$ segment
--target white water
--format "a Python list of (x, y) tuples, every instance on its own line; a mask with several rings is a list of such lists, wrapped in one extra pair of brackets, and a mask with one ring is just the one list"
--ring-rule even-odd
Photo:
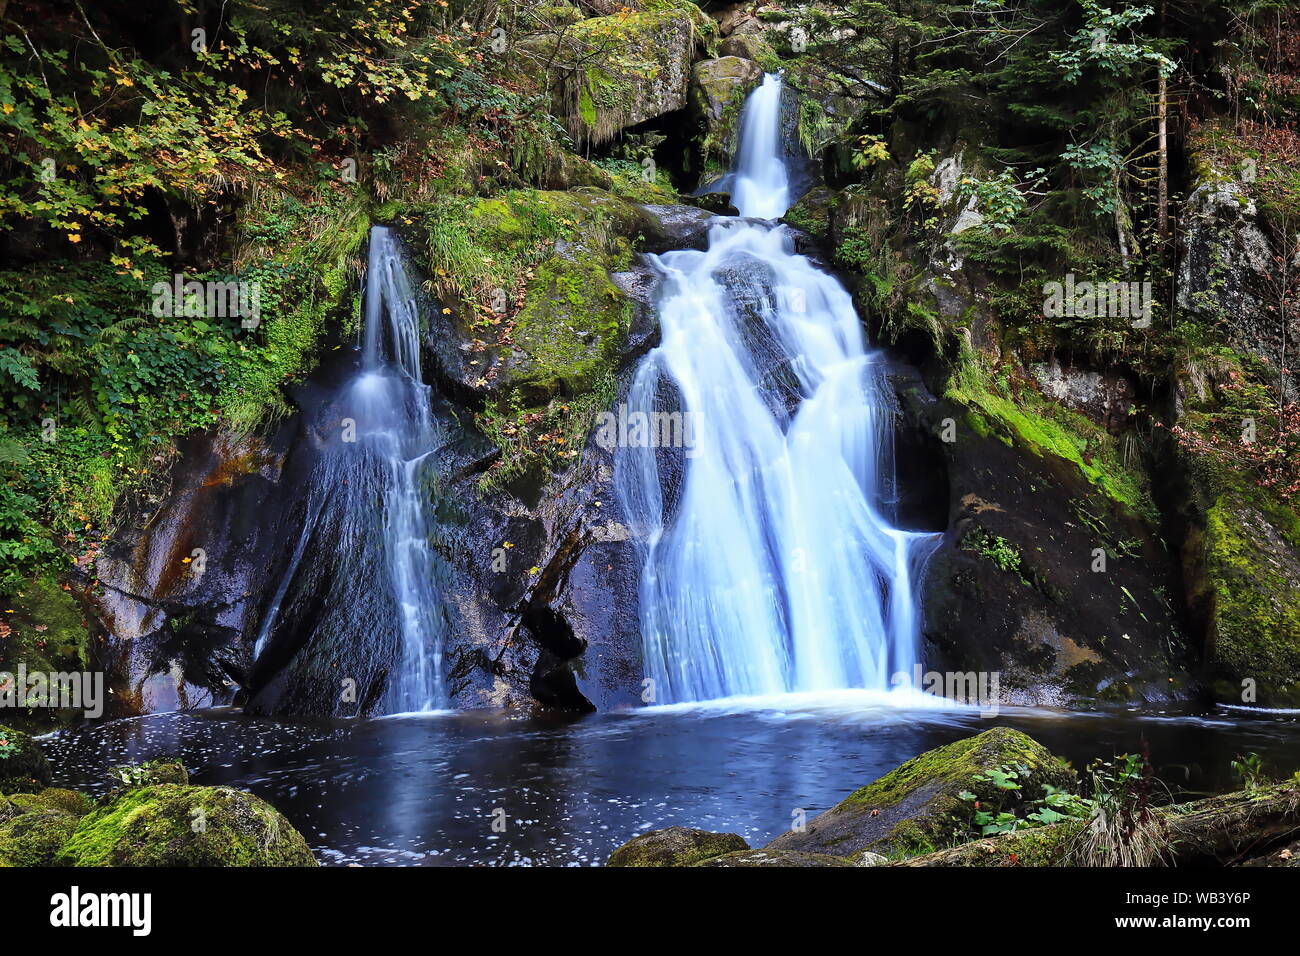
[[(644, 553), (640, 601), (645, 662), (658, 704), (849, 688), (888, 690), (892, 673), (911, 672), (916, 659), (917, 618), (913, 587), (938, 536), (898, 530), (887, 517), (893, 499), (891, 392), (880, 354), (868, 350), (850, 296), (838, 281), (795, 252), (790, 231), (773, 223), (729, 219), (712, 226), (708, 251), (675, 251), (653, 259), (663, 275), (659, 307), (662, 343), (642, 360), (628, 393), (629, 411), (653, 412), (673, 405), (672, 394), (694, 420), (695, 446), (675, 462), (655, 448), (620, 448), (616, 470), (625, 512)], [(783, 214), (790, 200), (780, 145), (780, 79), (770, 74), (746, 102), (732, 196), (741, 216), (768, 220)]]
[[(376, 227), (371, 231), (360, 370), (325, 407), (318, 425), (320, 453), (306, 498), (304, 525), (284, 575), (261, 621), (254, 653), (259, 657), (273, 639), (296, 576), (326, 556), (314, 552), (321, 537), (336, 553), (329, 556), (328, 598), (310, 621), (311, 644), (321, 644), (320, 654), (363, 684), (358, 693), (368, 694), (371, 681), (387, 681), (376, 709), (379, 713), (434, 711), (446, 704), (442, 670), (444, 624), (439, 593), (440, 569), (431, 545), (430, 495), (425, 486), (424, 465), (439, 438), (430, 410), (429, 387), (423, 383), (420, 361), (420, 321), (417, 303), (403, 268), (401, 250), (388, 228)], [(321, 534), (331, 524), (334, 534)]]
[(352, 383), (352, 404), (356, 411), (357, 440), (377, 456), (388, 473), (382, 484), (385, 560), (401, 635), (402, 657), (398, 668), (389, 679), (384, 712), (437, 710), (443, 703), (441, 626), (436, 611), (441, 601), (434, 587), (435, 571), (426, 511), (429, 506), (421, 475), (424, 459), (437, 445), (437, 436), (430, 412), (429, 387), (423, 383), (420, 359), (420, 320), (416, 301), (403, 268), (400, 249), (388, 228), (374, 227), (370, 236), (362, 372)]

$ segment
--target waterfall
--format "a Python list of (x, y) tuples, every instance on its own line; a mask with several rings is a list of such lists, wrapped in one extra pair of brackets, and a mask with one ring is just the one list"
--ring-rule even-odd
[(358, 437), (388, 469), (382, 497), (386, 567), (398, 613), (402, 653), (400, 665), (390, 679), (386, 698), (390, 711), (432, 710), (442, 704), (442, 641), (431, 543), (431, 531), (426, 516), (430, 504), (423, 490), (422, 465), (437, 443), (430, 407), (429, 387), (423, 384), (420, 361), (420, 318), (397, 243), (388, 228), (374, 227), (371, 234), (368, 265), (364, 345), (361, 372), (351, 387), (359, 425), (365, 424)]
[(640, 603), (644, 657), (659, 703), (846, 688), (888, 689), (891, 675), (914, 668), (917, 621), (914, 585), (937, 538), (891, 525), (894, 488), (892, 459), (892, 394), (881, 354), (867, 349), (850, 296), (840, 283), (794, 251), (793, 235), (770, 220), (783, 214), (790, 200), (780, 144), (781, 78), (769, 74), (746, 102), (732, 196), (743, 219), (719, 219), (711, 226), (708, 251), (682, 250), (650, 258), (662, 276), (658, 306), (662, 340), (639, 364), (629, 388), (627, 417), (661, 415), (671, 406), (690, 418), (692, 445), (676, 455), (654, 447), (619, 447), (615, 473), (625, 514), (643, 551)]
[[(435, 531), (428, 517), (434, 508), (424, 466), (440, 442), (420, 364), (420, 315), (398, 242), (388, 228), (373, 227), (370, 239), (360, 366), (316, 412), (311, 432), (319, 451), (304, 505), (304, 525), (284, 576), (262, 617), (254, 651), (259, 660), (281, 626), (302, 630), (302, 668), (314, 686), (323, 672), (332, 680), (353, 679), (359, 685), (354, 699), (384, 713), (434, 710), (447, 705), (441, 666), (445, 625), (440, 599), (445, 570), (430, 542)], [(296, 602), (308, 608), (284, 626), (285, 609)]]

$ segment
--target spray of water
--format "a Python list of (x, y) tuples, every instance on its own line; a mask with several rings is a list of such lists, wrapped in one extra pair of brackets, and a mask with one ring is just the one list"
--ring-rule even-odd
[(891, 521), (894, 487), (890, 419), (893, 400), (881, 356), (867, 349), (851, 298), (839, 282), (793, 251), (793, 238), (786, 228), (767, 221), (784, 213), (790, 199), (779, 140), (781, 79), (770, 74), (746, 103), (732, 199), (745, 220), (719, 220), (711, 229), (708, 251), (674, 251), (652, 259), (662, 274), (659, 313), (663, 340), (637, 368), (628, 396), (629, 411), (654, 412), (672, 404), (693, 414), (694, 448), (676, 460), (653, 447), (620, 448), (616, 476), (625, 512), (644, 553), (640, 600), (645, 664), (660, 703), (847, 688), (888, 689), (890, 676), (915, 664), (917, 619), (914, 587), (937, 536), (900, 530)]

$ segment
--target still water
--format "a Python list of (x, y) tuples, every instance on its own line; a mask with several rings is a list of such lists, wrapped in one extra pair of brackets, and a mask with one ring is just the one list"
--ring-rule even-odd
[[(1004, 708), (993, 718), (959, 708), (933, 709), (878, 693), (855, 691), (671, 706), (558, 721), (482, 711), (431, 713), (366, 720), (304, 723), (247, 718), (234, 709), (165, 714), (115, 721), (43, 740), (61, 784), (99, 792), (107, 787), (106, 770), (117, 763), (179, 754), (198, 784), (228, 784), (255, 792), (285, 813), (326, 865), (600, 865), (615, 847), (640, 832), (677, 824), (738, 833), (758, 847), (787, 829), (797, 808), (811, 817), (897, 765), (926, 750), (1001, 724), (1023, 730), (1082, 769), (1092, 758), (1139, 750), (1144, 737), (1160, 777), (1173, 792), (1199, 794), (1234, 788), (1229, 762), (1238, 754), (1258, 752), (1273, 775), (1288, 776), (1300, 768), (1300, 715), (1218, 711), (1206, 714), (1117, 712), (1084, 714)], [(493, 820), (504, 821), (504, 832), (494, 832)]]

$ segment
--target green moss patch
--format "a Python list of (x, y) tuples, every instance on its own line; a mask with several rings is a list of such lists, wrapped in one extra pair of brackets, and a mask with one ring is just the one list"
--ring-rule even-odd
[[(1020, 793), (1025, 802), (1042, 798), (1045, 786), (1067, 789), (1076, 783), (1073, 771), (1045, 748), (1020, 731), (999, 727), (920, 755), (859, 790), (807, 824), (803, 832), (790, 831), (771, 843), (770, 848), (850, 855), (867, 849), (891, 855), (911, 855), (961, 843), (970, 835), (972, 808), (977, 801), (1015, 812), (1006, 795), (987, 775), (1004, 766), (1020, 767)], [(962, 793), (974, 794), (974, 800), (961, 798)]]
[(56, 856), (78, 825), (78, 817), (73, 814), (59, 811), (42, 809), (20, 814), (0, 824), (0, 858), (13, 866), (49, 866), (54, 864)]
[(58, 855), (60, 864), (83, 866), (255, 866), (288, 867), (317, 865), (305, 840), (278, 811), (254, 795), (226, 787), (197, 787), (166, 784), (129, 791), (84, 817)]
[(1244, 681), (1253, 681), (1258, 702), (1272, 705), (1300, 703), (1300, 550), (1297, 546), (1297, 519), (1293, 512), (1269, 500), (1263, 492), (1225, 491), (1206, 512), (1205, 563), (1207, 583), (1212, 592), (1213, 615), (1210, 662), (1227, 684), (1222, 689), (1225, 700), (1241, 701)]
[(695, 865), (707, 859), (729, 853), (749, 850), (748, 844), (737, 834), (712, 832), (677, 826), (638, 835), (614, 851), (610, 856), (607, 867), (663, 867)]

